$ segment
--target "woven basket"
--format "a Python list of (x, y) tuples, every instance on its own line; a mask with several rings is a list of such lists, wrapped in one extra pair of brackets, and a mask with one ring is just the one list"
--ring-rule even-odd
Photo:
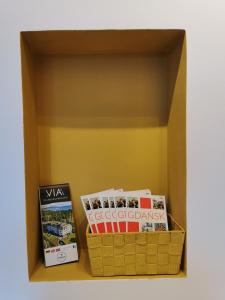
[(93, 276), (106, 276), (129, 275), (142, 275), (147, 274), (151, 275), (156, 274), (175, 274), (179, 273), (184, 241), (185, 232), (183, 228), (173, 219), (171, 215), (168, 215), (170, 231), (162, 232), (119, 233), (114, 233), (92, 234), (90, 231), (90, 227), (88, 225), (86, 233), (89, 257), (91, 266), (91, 271)]

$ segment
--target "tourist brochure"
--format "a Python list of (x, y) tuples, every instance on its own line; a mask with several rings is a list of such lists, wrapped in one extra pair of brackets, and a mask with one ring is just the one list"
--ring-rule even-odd
[[(81, 196), (81, 201), (84, 208), (85, 213), (89, 223), (91, 230), (93, 233), (97, 233), (106, 232), (107, 230), (105, 227), (107, 226), (109, 232), (113, 232), (111, 227), (111, 231), (110, 230), (110, 224), (106, 225), (104, 220), (102, 220), (101, 215), (105, 212), (107, 216), (106, 209), (107, 211), (106, 203), (104, 204), (102, 199), (101, 196), (102, 195), (106, 194), (107, 195), (113, 194), (114, 192), (118, 193), (122, 192), (122, 189), (115, 190), (114, 188), (103, 191), (87, 195)], [(97, 214), (94, 220), (93, 216), (93, 212), (97, 212)], [(103, 208), (104, 205), (104, 210)]]
[(168, 226), (166, 204), (165, 196), (159, 195), (151, 195), (150, 189), (131, 191), (127, 191), (110, 189), (105, 191), (85, 196), (81, 196), (81, 199), (90, 227), (92, 233), (102, 233), (125, 232), (134, 232), (157, 231), (164, 231), (168, 230)]
[(77, 244), (73, 214), (72, 205), (69, 186), (68, 184), (61, 184), (57, 185), (43, 186), (39, 187), (39, 197), (41, 218), (42, 230), (43, 246), (44, 250), (45, 266), (51, 266), (70, 262), (78, 260), (78, 253)]

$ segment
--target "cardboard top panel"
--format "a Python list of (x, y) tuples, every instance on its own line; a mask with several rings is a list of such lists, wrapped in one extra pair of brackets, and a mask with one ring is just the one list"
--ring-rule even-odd
[(38, 54), (46, 55), (55, 54), (118, 54), (131, 54), (142, 53), (154, 55), (164, 54), (170, 51), (184, 35), (185, 31), (180, 29), (161, 30), (146, 30), (89, 30), (47, 31), (32, 31), (22, 32), (22, 36), (24, 37), (32, 51)]

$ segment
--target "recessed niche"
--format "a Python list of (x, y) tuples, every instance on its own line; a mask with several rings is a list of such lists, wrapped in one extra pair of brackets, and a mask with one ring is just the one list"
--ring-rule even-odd
[[(129, 190), (149, 187), (153, 193), (166, 195), (170, 212), (180, 225), (186, 229), (186, 50), (184, 30), (99, 30), (90, 31), (37, 31), (21, 33), (21, 50), (23, 94), (25, 165), (28, 270), (30, 281), (45, 281), (99, 279), (91, 276), (85, 241), (86, 220), (79, 196), (113, 187), (122, 187)], [(45, 268), (42, 259), (42, 250), (40, 226), (39, 205), (37, 197), (38, 185), (70, 183), (80, 249), (80, 262)], [(174, 276), (164, 275), (156, 277), (183, 277), (186, 273), (186, 256), (184, 251), (180, 273)], [(132, 278), (153, 278), (156, 276), (128, 276)], [(114, 278), (129, 278), (119, 276)]]

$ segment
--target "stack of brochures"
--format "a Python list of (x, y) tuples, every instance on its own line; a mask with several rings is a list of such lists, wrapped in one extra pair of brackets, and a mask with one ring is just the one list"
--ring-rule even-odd
[(81, 196), (81, 200), (86, 214), (90, 229), (92, 233), (109, 233), (132, 232), (164, 231), (168, 230), (168, 226), (165, 196), (159, 195), (152, 195), (150, 190), (148, 189), (132, 191), (125, 191), (122, 189), (111, 189), (92, 194)]

